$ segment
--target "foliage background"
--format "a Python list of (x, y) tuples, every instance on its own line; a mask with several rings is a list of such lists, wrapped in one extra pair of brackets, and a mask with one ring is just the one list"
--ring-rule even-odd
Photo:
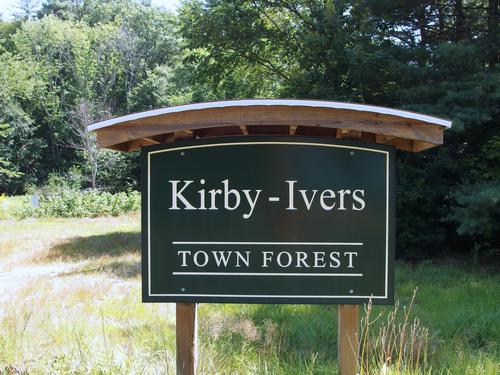
[(29, 7), (13, 21), (0, 21), (0, 193), (22, 194), (44, 185), (55, 175), (77, 180), (81, 189), (94, 188), (110, 192), (130, 191), (140, 188), (138, 155), (94, 150), (93, 139), (86, 139), (80, 131), (88, 124), (111, 116), (176, 104), (238, 98), (312, 98), (374, 104), (423, 112), (452, 119), (455, 126), (446, 133), (444, 146), (417, 154), (398, 153), (398, 256), (417, 260), (432, 256), (467, 254), (472, 248), (474, 253), (498, 258), (500, 246), (500, 36), (498, 0), (286, 0), (184, 1), (176, 14), (156, 9), (147, 3), (128, 0), (47, 0), (36, 13)]

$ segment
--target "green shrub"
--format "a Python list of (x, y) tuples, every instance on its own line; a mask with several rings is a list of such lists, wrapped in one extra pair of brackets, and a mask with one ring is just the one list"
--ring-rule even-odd
[(2, 194), (0, 197), (0, 219), (7, 219), (15, 217), (14, 212), (16, 212), (22, 208), (26, 205), (26, 198), (23, 196), (7, 196)]
[(116, 216), (125, 213), (140, 211), (141, 198), (139, 193), (135, 191), (129, 192), (112, 193), (93, 190), (83, 191), (69, 189), (61, 190), (56, 193), (42, 193), (39, 197), (39, 203), (38, 207), (33, 207), (31, 201), (31, 196), (24, 196), (22, 199), (22, 204), (16, 206), (10, 215), (17, 218), (38, 217), (83, 217)]

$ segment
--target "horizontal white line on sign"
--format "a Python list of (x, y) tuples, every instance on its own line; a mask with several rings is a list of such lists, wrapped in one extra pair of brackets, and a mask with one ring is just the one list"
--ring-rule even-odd
[(311, 277), (309, 276), (322, 277), (361, 277), (364, 275), (361, 273), (261, 273), (239, 272), (172, 272), (173, 275), (177, 275), (182, 276), (182, 275), (191, 276), (295, 276), (304, 276)]
[(357, 298), (374, 299), (387, 298), (387, 295), (376, 296), (372, 295), (368, 296), (364, 295), (363, 296), (353, 295), (335, 295), (331, 296), (321, 295), (247, 295), (225, 294), (188, 294), (190, 293), (175, 294), (151, 293), (148, 295), (153, 297), (158, 296), (167, 296), (175, 297), (179, 296), (184, 297), (212, 297), (235, 298), (245, 297), (252, 298), (282, 298), (286, 299), (303, 298), (316, 298), (320, 299), (335, 298), (341, 298), (352, 299)]
[(206, 241), (173, 241), (172, 244), (175, 245), (297, 245), (320, 246), (340, 246), (344, 245), (355, 246), (363, 246), (363, 243), (357, 242), (228, 242)]
[(269, 199), (267, 199), (271, 202), (276, 202), (280, 201), (280, 198), (278, 197), (269, 197)]

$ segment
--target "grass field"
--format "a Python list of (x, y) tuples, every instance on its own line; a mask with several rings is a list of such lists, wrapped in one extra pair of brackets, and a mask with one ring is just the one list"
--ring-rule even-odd
[[(0, 374), (110, 374), (175, 373), (175, 323), (174, 306), (170, 304), (142, 304), (140, 293), (140, 225), (138, 216), (123, 216), (118, 218), (0, 220)], [(200, 374), (335, 374), (337, 370), (336, 345), (337, 327), (335, 306), (283, 305), (214, 305), (202, 304), (199, 309), (200, 339)], [(411, 315), (419, 317), (421, 325), (429, 329), (427, 364), (419, 373), (454, 374), (500, 374), (500, 276), (493, 271), (473, 270), (463, 266), (426, 263), (415, 266), (398, 263), (397, 267), (396, 294), (402, 305), (408, 305), (414, 289), (419, 287)], [(376, 307), (372, 314), (390, 310)], [(372, 370), (377, 374), (383, 374), (383, 370)]]

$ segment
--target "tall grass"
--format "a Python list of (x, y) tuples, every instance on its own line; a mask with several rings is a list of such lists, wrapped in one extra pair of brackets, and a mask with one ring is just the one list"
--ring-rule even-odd
[[(175, 310), (172, 304), (142, 304), (139, 271), (139, 217), (132, 215), (115, 218), (0, 220), (0, 240), (0, 374), (175, 374)], [(377, 374), (500, 375), (500, 275), (451, 265), (427, 263), (416, 265), (397, 263), (395, 289), (400, 303), (394, 307), (367, 305), (359, 339), (361, 343), (360, 368), (364, 375)], [(337, 374), (337, 307), (330, 305), (201, 304), (199, 310), (200, 374)], [(70, 269), (53, 273), (27, 274), (27, 281), (18, 276), (21, 268), (30, 272), (62, 265)], [(419, 294), (412, 297), (417, 285)], [(5, 278), (10, 273), (15, 279)]]
[(361, 330), (359, 344), (360, 349), (358, 366), (361, 375), (378, 374), (401, 374), (416, 375), (430, 372), (428, 361), (429, 347), (429, 329), (421, 325), (420, 321), (417, 317), (411, 318), (411, 312), (416, 294), (416, 288), (409, 303), (409, 305), (401, 308), (398, 300), (393, 309), (381, 312), (373, 317), (373, 308), (371, 300), (364, 308), (364, 316), (361, 321)]

